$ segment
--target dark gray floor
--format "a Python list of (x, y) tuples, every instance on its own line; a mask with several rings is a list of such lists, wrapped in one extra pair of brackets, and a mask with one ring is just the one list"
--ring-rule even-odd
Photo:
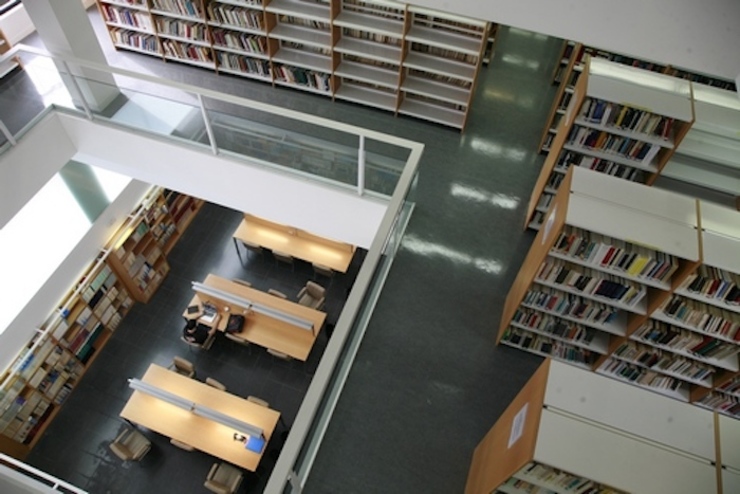
[[(548, 79), (557, 57), (559, 41), (516, 29), (501, 29), (493, 62), (482, 73), (466, 133), (360, 106), (331, 102), (323, 97), (266, 85), (112, 49), (95, 11), (90, 14), (110, 63), (363, 126), (426, 143), (416, 196), (416, 209), (306, 487), (307, 493), (451, 493), (463, 490), (473, 449), (541, 361), (536, 355), (494, 345), (503, 300), (534, 235), (522, 230), (526, 204), (543, 159), (535, 150), (555, 91)], [(212, 459), (171, 449), (162, 438), (155, 438), (156, 449), (143, 465), (123, 466), (105, 451), (118, 426), (117, 417), (127, 392), (122, 378), (141, 374), (150, 361), (166, 363), (175, 353), (193, 357), (202, 377), (211, 375), (239, 393), (260, 393), (291, 420), (316, 362), (313, 353), (307, 366), (272, 361), (256, 349), (239, 349), (219, 341), (207, 354), (191, 354), (176, 337), (181, 326), (179, 315), (190, 294), (189, 282), (213, 271), (229, 276), (241, 270), (228, 237), (239, 218), (229, 211), (211, 204), (198, 218), (171, 256), (172, 271), (152, 302), (139, 306), (127, 317), (30, 457), (30, 463), (93, 492), (198, 492)], [(287, 280), (268, 263), (243, 276), (257, 280), (259, 289), (280, 282), (288, 293), (306, 279)], [(266, 473), (260, 478), (251, 478), (242, 491), (260, 492)], [(0, 105), (0, 119), (8, 112)]]

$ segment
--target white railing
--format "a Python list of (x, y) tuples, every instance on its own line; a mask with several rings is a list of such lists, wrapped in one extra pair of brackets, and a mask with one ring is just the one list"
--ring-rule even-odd
[[(11, 477), (13, 481), (20, 483), (31, 492), (36, 491), (40, 493), (48, 493), (49, 488), (59, 492), (77, 494), (86, 494), (88, 492), (29, 465), (4, 454), (0, 453), (0, 467), (7, 467), (0, 474), (0, 478), (5, 477)], [(0, 491), (4, 481), (0, 480)]]

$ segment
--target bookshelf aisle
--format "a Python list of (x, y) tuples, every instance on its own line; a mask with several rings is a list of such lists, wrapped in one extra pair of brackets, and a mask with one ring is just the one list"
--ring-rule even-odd
[(691, 82), (627, 66), (597, 58), (588, 58), (584, 67), (584, 76), (579, 78), (564, 116), (560, 121), (558, 130), (530, 198), (525, 226), (538, 229), (567, 169), (572, 166), (587, 168), (628, 180), (652, 184), (691, 127), (694, 117)]
[(554, 358), (681, 400), (695, 402), (737, 416), (737, 383), (740, 346), (740, 291), (739, 287), (740, 213), (732, 210), (659, 189), (619, 179), (579, 167), (570, 168), (506, 300), (497, 342)]
[(713, 413), (657, 395), (644, 393), (633, 387), (547, 358), (475, 449), (470, 467), (465, 494), (497, 493), (518, 494), (537, 492), (571, 493), (648, 494), (662, 493), (681, 494), (728, 492), (734, 479), (720, 480), (721, 467), (715, 445), (715, 432), (718, 428)]
[(496, 27), (486, 22), (384, 0), (98, 0), (98, 7), (115, 47), (186, 63), (208, 69), (320, 94), (430, 121), (462, 130), (465, 125), (478, 73), (487, 49), (492, 50)]
[(734, 83), (720, 79), (690, 72), (684, 70), (599, 49), (569, 40), (564, 40), (558, 63), (553, 73), (552, 82), (559, 86), (543, 131), (539, 146), (540, 152), (548, 152), (557, 131), (559, 123), (567, 108), (575, 86), (583, 70), (586, 58), (588, 57), (605, 59), (622, 65), (635, 67), (687, 80), (703, 85), (715, 87), (731, 91), (735, 89)]

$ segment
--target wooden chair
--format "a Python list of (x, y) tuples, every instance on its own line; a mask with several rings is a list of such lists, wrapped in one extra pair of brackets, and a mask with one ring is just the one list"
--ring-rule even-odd
[(273, 255), (276, 261), (276, 265), (280, 263), (285, 264), (290, 266), (294, 272), (294, 258), (289, 254), (278, 251), (273, 251)]
[(287, 299), (287, 295), (277, 290), (273, 289), (268, 289), (267, 293), (269, 294), (283, 299)]
[(207, 476), (204, 486), (210, 491), (219, 494), (232, 494), (236, 493), (243, 479), (243, 474), (241, 470), (225, 462), (214, 463)]
[(121, 459), (125, 461), (139, 461), (151, 450), (151, 442), (140, 432), (133, 428), (128, 428), (120, 433), (109, 446), (110, 450)]
[[(247, 260), (253, 255), (262, 256), (264, 255), (264, 249), (260, 246), (256, 244), (242, 240), (240, 240), (241, 245), (245, 248)], [(242, 259), (239, 249), (237, 247), (237, 253), (242, 264), (244, 267), (244, 262)]]
[(322, 310), (325, 300), (326, 291), (323, 287), (312, 281), (308, 281), (304, 287), (299, 292), (297, 296), (298, 302), (300, 304), (318, 310)]
[(171, 439), (170, 444), (181, 449), (190, 452), (196, 451), (194, 447), (188, 444), (181, 441), (179, 441), (175, 439)]
[(276, 357), (287, 361), (292, 360), (292, 357), (282, 352), (268, 348), (267, 351), (270, 354)]
[(329, 279), (330, 284), (335, 274), (335, 272), (329, 267), (321, 264), (313, 263), (312, 265), (314, 273), (314, 279), (317, 279), (317, 275)]
[(235, 334), (225, 332), (224, 335), (226, 338), (239, 344), (244, 346), (248, 346), (251, 344), (247, 340)]
[(174, 356), (173, 360), (168, 369), (173, 370), (179, 374), (183, 375), (187, 377), (194, 378), (196, 374), (195, 368), (193, 364), (189, 361), (179, 356)]
[(247, 287), (251, 287), (253, 285), (249, 282), (241, 279), (236, 278), (232, 278), (232, 280), (231, 281), (237, 284)]
[(226, 391), (227, 387), (218, 381), (212, 378), (208, 377), (205, 381), (206, 384), (222, 391)]
[(262, 399), (254, 396), (248, 396), (246, 400), (267, 408), (269, 407), (269, 403)]

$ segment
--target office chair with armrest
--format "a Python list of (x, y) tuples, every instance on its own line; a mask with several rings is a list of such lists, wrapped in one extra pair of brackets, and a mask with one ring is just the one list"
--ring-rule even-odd
[[(256, 244), (243, 240), (239, 240), (239, 241), (246, 251), (246, 259), (248, 260), (253, 255), (263, 256), (264, 251), (262, 247)], [(240, 251), (236, 242), (237, 239), (233, 239), (235, 240), (235, 246), (240, 262), (244, 268), (246, 267)]]
[(322, 276), (328, 279), (330, 283), (334, 276), (335, 272), (329, 267), (321, 264), (313, 263), (312, 265), (314, 273), (314, 280), (318, 276)]
[(225, 332), (224, 335), (226, 338), (239, 344), (244, 346), (248, 346), (251, 344), (247, 340), (235, 334)]
[(209, 472), (204, 485), (209, 491), (219, 494), (233, 494), (237, 492), (243, 478), (243, 473), (235, 467), (225, 462), (214, 463)]
[(226, 391), (227, 387), (218, 381), (212, 378), (208, 377), (205, 381), (206, 384), (222, 391)]
[(290, 266), (294, 272), (294, 258), (289, 254), (278, 251), (273, 250), (273, 255), (275, 259), (277, 265), (278, 263), (282, 263)]
[(326, 289), (314, 282), (308, 281), (304, 287), (300, 291), (297, 296), (298, 302), (300, 304), (318, 310), (322, 310), (325, 300)]
[(127, 461), (139, 461), (151, 450), (151, 442), (141, 433), (135, 429), (131, 428), (123, 431), (109, 445), (111, 451), (122, 460)]
[(283, 299), (287, 299), (287, 295), (277, 290), (273, 289), (268, 289), (267, 293), (269, 294)]
[(179, 356), (174, 356), (173, 360), (168, 369), (173, 370), (178, 373), (187, 377), (194, 378), (196, 374), (195, 368), (193, 364), (189, 361)]

